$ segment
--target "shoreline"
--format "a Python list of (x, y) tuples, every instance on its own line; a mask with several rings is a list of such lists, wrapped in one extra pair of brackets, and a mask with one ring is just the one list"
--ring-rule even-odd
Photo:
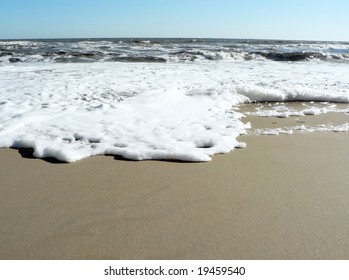
[(0, 157), (4, 163), (0, 172), (1, 183), (0, 192), (1, 212), (0, 259), (349, 259), (349, 242), (347, 235), (349, 228), (348, 214), (349, 190), (347, 186), (349, 161), (348, 133), (314, 133), (274, 136), (244, 135), (239, 139), (247, 143), (248, 147), (228, 154), (215, 156), (211, 163), (184, 163), (157, 161), (136, 162), (119, 160), (106, 156), (94, 157), (69, 164), (54, 164), (38, 159), (22, 158), (18, 151), (9, 149), (0, 149)]

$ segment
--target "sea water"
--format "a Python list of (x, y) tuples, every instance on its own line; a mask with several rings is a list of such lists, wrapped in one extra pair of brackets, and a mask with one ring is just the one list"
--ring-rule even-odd
[[(223, 153), (246, 146), (237, 140), (238, 136), (248, 133), (251, 124), (243, 122), (243, 114), (239, 112), (239, 105), (252, 102), (280, 102), (303, 101), (330, 102), (322, 108), (309, 106), (297, 112), (290, 110), (287, 106), (255, 111), (254, 115), (286, 117), (297, 115), (313, 115), (339, 111), (332, 102), (349, 103), (349, 42), (317, 42), (195, 39), (67, 39), (61, 40), (40, 40), (0, 41), (0, 147), (32, 148), (37, 158), (53, 157), (61, 161), (72, 162), (89, 156), (106, 154), (115, 155), (134, 160), (159, 159), (189, 161), (209, 161), (214, 154)], [(308, 129), (302, 125), (291, 130), (318, 131), (348, 131), (348, 124)], [(261, 131), (260, 134), (276, 134), (285, 132), (281, 131)]]

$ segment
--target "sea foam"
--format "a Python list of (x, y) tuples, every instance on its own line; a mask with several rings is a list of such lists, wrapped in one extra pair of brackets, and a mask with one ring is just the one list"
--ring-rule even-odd
[(0, 146), (5, 147), (30, 147), (34, 149), (34, 156), (41, 158), (52, 157), (62, 161), (71, 162), (93, 155), (108, 154), (118, 155), (132, 160), (159, 159), (194, 161), (209, 161), (211, 155), (218, 153), (227, 153), (236, 146), (242, 146), (236, 139), (238, 135), (245, 133), (246, 127), (240, 120), (241, 114), (231, 110), (232, 106), (238, 103), (234, 92), (227, 90), (214, 90), (215, 84), (210, 88), (200, 89), (199, 79), (193, 83), (187, 69), (178, 75), (178, 68), (168, 66), (162, 69), (147, 65), (133, 65), (123, 64), (118, 67), (105, 63), (90, 65), (56, 65), (49, 67), (2, 67), (0, 71), (2, 76), (0, 126)]
[[(312, 101), (349, 102), (348, 83), (349, 71), (347, 65), (312, 62), (294, 64), (270, 61), (198, 61), (194, 63), (169, 62), (160, 64), (146, 62), (132, 63), (105, 62), (101, 63), (42, 63), (4, 64), (0, 66), (0, 147), (33, 148), (37, 158), (53, 157), (61, 161), (71, 162), (95, 155), (115, 155), (134, 160), (159, 159), (187, 161), (209, 161), (214, 154), (226, 153), (235, 148), (242, 148), (246, 145), (237, 141), (238, 136), (247, 133), (250, 126), (242, 122), (242, 116), (237, 107), (241, 104), (252, 102), (277, 101)], [(317, 114), (316, 109), (312, 111), (303, 111), (303, 114)]]

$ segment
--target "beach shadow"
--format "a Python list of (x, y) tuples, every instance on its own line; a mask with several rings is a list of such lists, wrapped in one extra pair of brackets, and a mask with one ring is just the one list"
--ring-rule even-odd
[[(21, 157), (27, 159), (40, 160), (53, 164), (70, 164), (68, 163), (63, 161), (57, 160), (58, 159), (52, 157), (42, 158), (38, 158), (33, 155), (35, 149), (31, 148), (19, 148), (11, 147), (11, 149), (16, 150), (17, 150)], [(176, 164), (191, 163), (199, 164), (203, 162), (182, 161), (173, 159), (163, 159), (143, 160), (139, 161), (125, 158), (119, 155), (118, 155), (107, 154), (103, 156), (109, 157), (113, 157), (114, 160), (128, 162), (132, 162), (137, 163), (147, 161), (154, 162), (164, 162)]]
[(13, 148), (13, 147), (10, 149), (14, 149), (18, 150), (18, 153), (23, 157), (21, 158), (32, 159), (37, 159), (42, 160), (49, 163), (54, 164), (66, 164), (66, 162), (60, 161), (55, 158), (50, 157), (44, 158), (37, 158), (33, 155), (34, 151), (34, 149), (32, 148)]
[(134, 162), (138, 162), (130, 159), (128, 159), (118, 155), (105, 155), (107, 156), (111, 156), (115, 159), (114, 160), (123, 161)]
[(154, 159), (140, 160), (136, 160), (128, 159), (118, 155), (104, 155), (107, 156), (111, 156), (115, 159), (113, 160), (121, 161), (138, 163), (145, 162), (162, 162), (178, 164), (188, 164), (193, 163), (197, 164), (208, 163), (206, 162), (188, 161), (184, 161), (172, 159)]

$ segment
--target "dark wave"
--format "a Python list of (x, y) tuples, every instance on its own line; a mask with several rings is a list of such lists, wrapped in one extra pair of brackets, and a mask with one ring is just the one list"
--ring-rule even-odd
[(278, 61), (301, 61), (313, 59), (319, 59), (326, 60), (327, 56), (321, 53), (311, 52), (261, 52), (254, 52), (252, 53), (271, 60)]
[(101, 56), (105, 55), (101, 52), (80, 52), (74, 51), (76, 52), (59, 51), (55, 51), (53, 52), (47, 52), (43, 54), (42, 55), (42, 56), (47, 57), (62, 56), (83, 57), (90, 57)]
[(159, 63), (163, 63), (167, 61), (167, 60), (161, 57), (146, 56), (142, 57), (141, 56), (137, 57), (127, 56), (121, 56), (117, 57), (113, 57), (106, 59), (106, 61), (121, 62), (146, 62)]
[(182, 51), (171, 52), (169, 55), (169, 57), (173, 59), (177, 58), (178, 60), (185, 61), (194, 61), (198, 58), (201, 57), (206, 58), (203, 52), (201, 51), (192, 51), (180, 50)]

